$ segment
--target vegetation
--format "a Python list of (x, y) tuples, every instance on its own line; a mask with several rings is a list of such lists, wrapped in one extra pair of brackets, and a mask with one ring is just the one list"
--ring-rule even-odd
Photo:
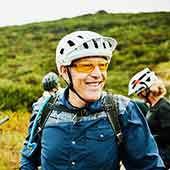
[(116, 38), (118, 42), (118, 46), (117, 49), (113, 55), (113, 59), (110, 68), (108, 80), (106, 87), (107, 90), (110, 90), (116, 93), (127, 95), (127, 87), (129, 79), (134, 73), (145, 67), (149, 67), (152, 69), (157, 71), (162, 77), (166, 74), (166, 80), (170, 79), (169, 73), (170, 47), (170, 31), (169, 27), (170, 19), (170, 13), (168, 12), (129, 14), (115, 14), (107, 13), (104, 11), (99, 11), (98, 13), (81, 16), (70, 19), (63, 19), (55, 21), (35, 23), (21, 26), (13, 26), (0, 28), (0, 85), (0, 98), (1, 102), (0, 106), (0, 110), (10, 110), (15, 111), (20, 110), (24, 111), (31, 110), (32, 102), (36, 100), (42, 93), (41, 82), (43, 75), (50, 71), (56, 71), (55, 62), (55, 51), (58, 41), (67, 33), (77, 30), (90, 30), (98, 32), (106, 36), (110, 36)]
[(115, 14), (107, 13), (104, 11), (99, 11), (98, 13), (91, 15), (91, 14), (69, 19), (64, 18), (56, 21), (36, 23), (26, 25), (5, 27), (0, 28), (0, 102), (1, 100), (0, 110), (3, 111), (0, 115), (0, 119), (6, 115), (10, 115), (10, 120), (4, 124), (0, 126), (0, 169), (3, 170), (9, 169), (11, 170), (18, 169), (19, 153), (27, 131), (28, 122), (30, 115), (27, 111), (31, 111), (31, 105), (42, 93), (41, 80), (44, 74), (50, 71), (56, 71), (55, 64), (55, 51), (58, 41), (65, 35), (70, 32), (77, 30), (89, 30), (98, 32), (106, 36), (110, 36), (116, 38), (118, 42), (118, 46), (113, 55), (113, 59), (109, 68), (108, 80), (105, 89), (117, 93), (127, 95), (127, 90), (128, 82), (131, 76), (138, 71), (146, 67), (153, 69), (166, 83), (169, 96), (170, 90), (170, 31), (169, 27), (170, 19), (170, 12), (149, 13), (129, 14)]
[(19, 154), (25, 138), (27, 131), (30, 114), (26, 112), (25, 113), (13, 112), (7, 112), (3, 113), (0, 113), (0, 121), (6, 115), (10, 116), (10, 120), (2, 125), (0, 127), (0, 170), (18, 170), (19, 168), (19, 159), (20, 154)]

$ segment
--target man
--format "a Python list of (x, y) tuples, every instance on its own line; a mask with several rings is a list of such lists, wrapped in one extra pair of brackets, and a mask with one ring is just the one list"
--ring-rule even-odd
[(169, 136), (170, 126), (170, 104), (165, 97), (166, 91), (163, 81), (158, 78), (155, 74), (154, 72), (147, 68), (145, 68), (145, 69), (139, 72), (132, 77), (129, 83), (129, 95), (135, 93), (142, 99), (147, 103), (150, 105), (149, 110), (146, 116), (149, 126), (157, 142), (160, 154), (165, 164), (167, 169), (170, 169), (170, 140)]
[(134, 102), (122, 96), (118, 96), (118, 104), (119, 118), (123, 135), (123, 140), (119, 150), (115, 133), (108, 119), (106, 111), (102, 104), (102, 102), (106, 95), (106, 93), (102, 92), (107, 76), (107, 69), (112, 57), (112, 54), (117, 44), (116, 40), (112, 38), (103, 36), (94, 32), (88, 31), (77, 31), (65, 36), (59, 43), (56, 52), (56, 62), (58, 71), (68, 85), (63, 94), (60, 94), (57, 104), (63, 106), (64, 111), (60, 111), (56, 109), (52, 111), (43, 129), (41, 137), (41, 154), (35, 153), (29, 157), (25, 154), (22, 155), (21, 164), (21, 170), (31, 169), (35, 169), (37, 165), (37, 159), (41, 159), (41, 167), (45, 170), (64, 170), (68, 169), (83, 170), (117, 170), (119, 165), (120, 157), (124, 165), (127, 170), (138, 170), (155, 169), (159, 170), (164, 169), (164, 165), (158, 153), (157, 147), (153, 137), (150, 132), (147, 124), (143, 116)]

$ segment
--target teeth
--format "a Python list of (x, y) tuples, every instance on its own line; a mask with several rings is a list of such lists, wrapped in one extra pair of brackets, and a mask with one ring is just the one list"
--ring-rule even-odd
[(89, 85), (98, 86), (100, 84), (98, 83), (88, 83)]
[(89, 82), (86, 84), (100, 84), (97, 82)]

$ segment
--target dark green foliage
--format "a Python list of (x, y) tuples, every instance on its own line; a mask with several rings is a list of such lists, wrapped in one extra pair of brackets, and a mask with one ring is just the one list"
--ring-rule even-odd
[[(31, 110), (31, 104), (42, 94), (41, 79), (48, 71), (56, 71), (55, 60), (55, 51), (58, 41), (66, 34), (76, 30), (89, 30), (98, 32), (106, 36), (112, 36), (119, 42), (115, 52), (113, 54), (113, 58), (109, 67), (108, 80), (105, 89), (117, 93), (127, 95), (127, 88), (128, 82), (131, 76), (138, 71), (146, 67), (148, 67), (160, 73), (163, 79), (165, 74), (161, 74), (162, 70), (161, 64), (169, 63), (170, 59), (170, 30), (169, 26), (170, 20), (170, 12), (147, 13), (131, 14), (115, 14), (107, 13), (104, 11), (100, 11), (94, 15), (90, 14), (69, 19), (65, 18), (60, 20), (48, 22), (35, 23), (26, 25), (18, 26), (4, 27), (0, 28), (0, 92), (1, 90), (0, 97), (1, 102), (0, 109), (3, 110)], [(168, 75), (168, 70), (166, 73), (167, 68), (163, 67), (164, 72)], [(165, 80), (170, 80), (170, 76), (166, 76)]]
[[(42, 92), (40, 92), (40, 88), (38, 88), (34, 85), (29, 85), (22, 83), (13, 83), (12, 81), (8, 80), (1, 80), (0, 83), (0, 92), (1, 90), (0, 97), (1, 101), (0, 108), (2, 110), (9, 110), (14, 111), (18, 110), (27, 111), (31, 111), (31, 106), (33, 101), (37, 100), (38, 98)], [(38, 95), (39, 93), (39, 96)]]

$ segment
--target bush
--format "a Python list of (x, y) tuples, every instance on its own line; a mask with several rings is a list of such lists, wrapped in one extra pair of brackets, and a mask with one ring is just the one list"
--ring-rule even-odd
[(0, 80), (0, 91), (1, 91), (0, 95), (0, 99), (1, 103), (0, 106), (0, 110), (10, 110), (15, 111), (19, 110), (24, 111), (28, 110), (31, 111), (31, 107), (32, 103), (36, 100), (41, 93), (40, 88), (37, 88), (32, 85), (23, 84), (19, 83), (13, 83), (12, 81), (8, 80)]

